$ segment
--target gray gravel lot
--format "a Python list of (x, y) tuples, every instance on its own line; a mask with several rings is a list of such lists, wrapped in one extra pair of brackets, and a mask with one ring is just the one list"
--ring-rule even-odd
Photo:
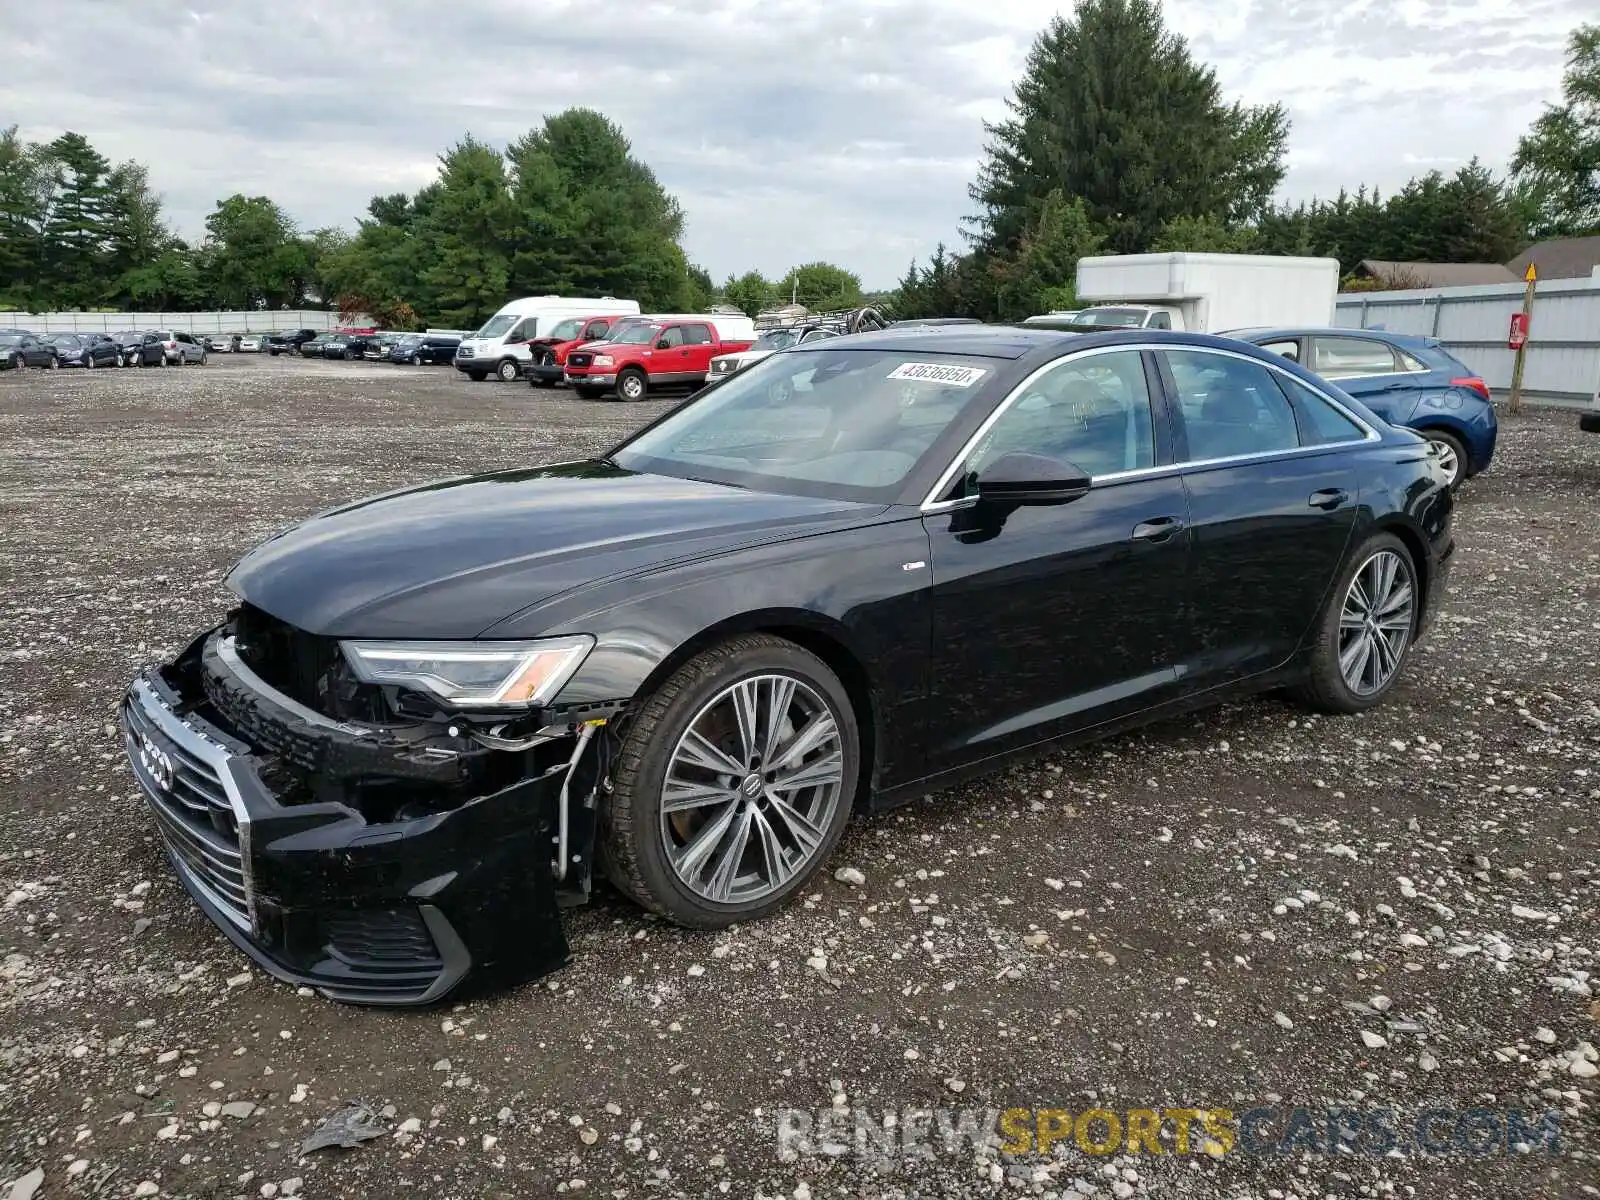
[[(851, 828), (834, 862), (865, 877), (854, 886), (828, 876), (802, 904), (757, 926), (707, 936), (663, 925), (609, 894), (569, 918), (576, 962), (546, 983), (432, 1012), (388, 1013), (340, 1007), (274, 982), (249, 966), (189, 903), (162, 859), (113, 735), (115, 700), (140, 664), (171, 653), (227, 609), (221, 574), (249, 544), (324, 507), (409, 481), (596, 452), (663, 406), (592, 403), (422, 368), (215, 356), (207, 368), (0, 375), (0, 1197), (57, 1196), (527, 1196), (574, 1192), (602, 1196), (1520, 1196), (1600, 1194), (1595, 1048), (1600, 1032), (1595, 809), (1600, 785), (1600, 437), (1579, 437), (1572, 413), (1539, 411), (1505, 422), (1499, 462), (1461, 498), (1458, 561), (1447, 611), (1386, 708), (1356, 719), (1314, 718), (1269, 698), (1049, 758)], [(1069, 1138), (1041, 1157), (963, 1145), (921, 1161), (779, 1153), (774, 1111), (922, 1106), (1248, 1109), (1261, 1104), (1557, 1110), (1561, 1151), (1479, 1156), (1084, 1154)], [(317, 1120), (354, 1097), (382, 1110), (385, 1135), (358, 1148), (297, 1156)]]

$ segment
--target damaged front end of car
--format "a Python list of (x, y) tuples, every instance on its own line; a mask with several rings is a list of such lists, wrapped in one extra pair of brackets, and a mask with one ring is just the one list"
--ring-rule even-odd
[(147, 669), (130, 686), (120, 714), (128, 755), (167, 853), (188, 891), (223, 932), (267, 972), (345, 1002), (392, 1005), (426, 1004), (470, 986), (500, 988), (562, 967), (569, 955), (559, 909), (587, 900), (592, 873), (597, 802), (611, 749), (606, 723), (621, 713), (622, 703), (560, 708), (549, 699), (587, 651), (582, 639), (523, 644), (350, 642), (308, 634), (246, 604), (167, 665)]

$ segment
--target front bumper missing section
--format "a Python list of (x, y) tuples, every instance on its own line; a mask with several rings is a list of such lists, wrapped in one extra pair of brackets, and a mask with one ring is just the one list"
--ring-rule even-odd
[[(227, 653), (218, 630), (198, 640), (172, 665), (149, 669), (133, 682), (121, 706), (121, 720), (129, 759), (174, 870), (202, 910), (235, 944), (271, 975), (341, 1001), (379, 1005), (425, 1005), (462, 990), (508, 986), (547, 974), (569, 961), (559, 908), (588, 894), (599, 756), (590, 748), (595, 725), (576, 725), (566, 739), (575, 750), (516, 783), (422, 815), (371, 822), (351, 803), (311, 798), (285, 782), (307, 770), (359, 775), (381, 770), (447, 789), (462, 766), (374, 729), (335, 722), (270, 689)], [(562, 867), (576, 867), (560, 885), (554, 860), (559, 838), (566, 846)]]

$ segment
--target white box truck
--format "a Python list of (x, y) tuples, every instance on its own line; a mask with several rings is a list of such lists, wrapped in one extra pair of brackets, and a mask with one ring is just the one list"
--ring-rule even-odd
[(1133, 328), (1155, 328), (1217, 333), (1252, 327), (1332, 326), (1339, 279), (1339, 261), (1327, 258), (1176, 252), (1082, 257), (1077, 264), (1077, 301), (1089, 304), (1073, 318), (1073, 323)]

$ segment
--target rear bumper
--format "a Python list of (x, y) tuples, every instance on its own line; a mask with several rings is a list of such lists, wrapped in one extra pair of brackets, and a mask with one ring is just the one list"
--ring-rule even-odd
[[(129, 760), (169, 859), (186, 890), (230, 940), (268, 973), (341, 1001), (379, 1005), (428, 1005), (463, 986), (506, 986), (562, 967), (569, 956), (550, 862), (564, 772), (547, 771), (448, 809), (376, 823), (336, 798), (285, 803), (285, 781), (308, 760), (318, 762), (332, 779), (341, 764), (354, 771), (386, 754), (359, 730), (309, 713), (250, 678), (201, 676), (216, 669), (213, 634), (170, 666), (146, 671), (130, 687), (120, 713)], [(405, 759), (389, 751), (392, 771)]]

